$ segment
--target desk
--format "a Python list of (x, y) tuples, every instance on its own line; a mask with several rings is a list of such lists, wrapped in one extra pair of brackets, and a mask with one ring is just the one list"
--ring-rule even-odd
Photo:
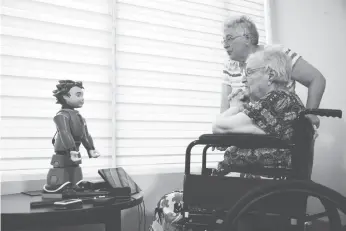
[(113, 204), (95, 207), (91, 204), (83, 204), (83, 207), (78, 209), (64, 210), (55, 210), (51, 207), (38, 208), (30, 209), (30, 202), (41, 200), (41, 196), (31, 196), (20, 194), (5, 195), (1, 196), (1, 230), (5, 231), (10, 230), (44, 228), (48, 230), (53, 227), (74, 225), (93, 224), (104, 223), (106, 231), (121, 231), (121, 210), (133, 207), (139, 205), (143, 200), (143, 196), (142, 192), (137, 194), (133, 195), (131, 201), (116, 202)]

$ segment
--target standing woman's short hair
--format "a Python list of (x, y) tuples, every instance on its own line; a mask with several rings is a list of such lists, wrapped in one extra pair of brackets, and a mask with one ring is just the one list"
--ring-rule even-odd
[(249, 38), (251, 42), (252, 45), (258, 45), (259, 41), (259, 34), (257, 28), (255, 24), (249, 17), (244, 16), (240, 16), (234, 17), (234, 16), (227, 19), (224, 24), (224, 28), (233, 28), (237, 29), (238, 28), (242, 28), (244, 31), (245, 35), (249, 36)]

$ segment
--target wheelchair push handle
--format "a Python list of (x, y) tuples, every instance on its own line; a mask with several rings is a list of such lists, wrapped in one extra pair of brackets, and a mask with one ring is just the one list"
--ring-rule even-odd
[(301, 115), (308, 115), (308, 114), (320, 116), (329, 117), (335, 117), (342, 118), (342, 112), (341, 110), (329, 109), (307, 109), (302, 112), (301, 111)]

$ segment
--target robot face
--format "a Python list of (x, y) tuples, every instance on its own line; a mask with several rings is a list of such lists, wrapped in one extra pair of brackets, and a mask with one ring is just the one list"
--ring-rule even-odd
[(75, 108), (80, 108), (83, 106), (84, 102), (84, 90), (79, 87), (75, 86), (71, 88), (69, 92), (69, 96), (64, 96), (64, 98), (67, 104), (72, 107)]

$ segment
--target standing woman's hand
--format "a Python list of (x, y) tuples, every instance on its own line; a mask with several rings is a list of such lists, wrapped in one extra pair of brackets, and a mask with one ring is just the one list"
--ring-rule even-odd
[(316, 129), (319, 128), (320, 124), (320, 120), (319, 120), (318, 116), (309, 114), (304, 117), (307, 117), (309, 119), (316, 128)]

